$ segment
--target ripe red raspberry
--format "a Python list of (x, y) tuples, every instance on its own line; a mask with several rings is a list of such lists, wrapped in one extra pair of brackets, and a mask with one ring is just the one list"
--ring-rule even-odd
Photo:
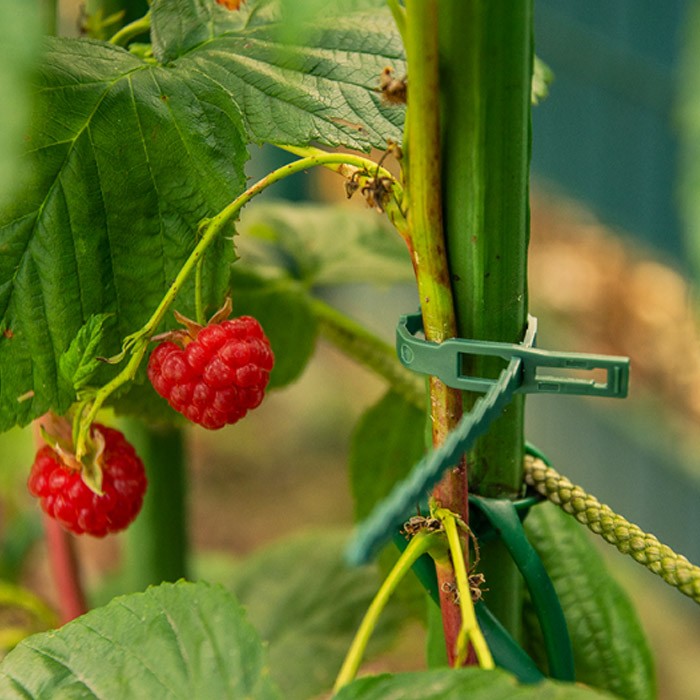
[(98, 431), (104, 440), (104, 449), (97, 461), (102, 473), (102, 495), (95, 493), (83, 480), (80, 469), (66, 463), (71, 461), (47, 444), (37, 452), (28, 481), (28, 488), (31, 494), (40, 499), (41, 508), (65, 528), (77, 534), (85, 533), (98, 537), (125, 529), (137, 516), (141, 508), (147, 484), (144, 466), (134, 449), (121, 432), (98, 424), (93, 424), (90, 431), (94, 439)]
[[(180, 331), (169, 335), (179, 342), (167, 341), (157, 346), (150, 356), (148, 367), (148, 376), (156, 391), (169, 402), (170, 406), (193, 422), (212, 430), (237, 422), (250, 410), (261, 404), (274, 362), (274, 356), (269, 342), (257, 320), (250, 316), (242, 316), (234, 319), (211, 322), (205, 328), (179, 316), (188, 328), (187, 333)], [(213, 317), (214, 321), (230, 310), (228, 305)]]

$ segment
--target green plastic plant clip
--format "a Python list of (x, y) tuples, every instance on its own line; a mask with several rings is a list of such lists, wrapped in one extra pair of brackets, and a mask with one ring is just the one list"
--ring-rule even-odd
[[(420, 313), (400, 316), (396, 336), (397, 352), (402, 364), (413, 371), (436, 376), (448, 386), (465, 391), (478, 392), (488, 392), (499, 380), (465, 375), (463, 371), (465, 356), (497, 356), (508, 362), (515, 358), (522, 359), (518, 385), (515, 391), (519, 393), (548, 393), (623, 398), (627, 395), (629, 383), (629, 359), (624, 357), (574, 353), (553, 352), (533, 347), (537, 330), (537, 318), (529, 316), (525, 339), (521, 344), (516, 344), (453, 338), (437, 344), (415, 336), (424, 329)], [(602, 370), (606, 371), (606, 380), (602, 382), (578, 377), (545, 375), (539, 371), (544, 368), (555, 368), (573, 371), (585, 371)]]
[[(469, 450), (509, 403), (516, 392), (543, 393), (559, 393), (622, 398), (627, 394), (629, 378), (629, 358), (565, 353), (552, 353), (533, 348), (537, 326), (536, 319), (530, 315), (524, 339), (520, 344), (514, 344), (458, 339), (449, 339), (439, 344), (427, 341), (414, 335), (422, 331), (422, 319), (420, 314), (401, 316), (397, 330), (397, 352), (404, 366), (415, 371), (439, 377), (448, 386), (468, 391), (485, 392), (475, 402), (470, 412), (464, 414), (456, 428), (448, 434), (442, 443), (426, 453), (410, 472), (370, 514), (358, 527), (346, 553), (347, 561), (355, 565), (366, 562), (391, 535), (392, 530), (440, 479), (445, 470), (457, 462), (460, 456)], [(496, 379), (467, 377), (462, 370), (462, 357), (466, 355), (488, 355), (502, 358), (508, 362)], [(605, 383), (564, 376), (543, 376), (538, 373), (540, 366), (582, 370), (604, 369), (608, 374)]]

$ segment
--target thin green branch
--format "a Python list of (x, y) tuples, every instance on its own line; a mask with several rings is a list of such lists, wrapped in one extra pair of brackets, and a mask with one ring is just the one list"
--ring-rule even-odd
[[(406, 0), (407, 25), (405, 39), (408, 68), (408, 102), (407, 175), (408, 215), (411, 247), (426, 338), (437, 343), (457, 335), (457, 330), (448, 261), (443, 230), (441, 168), (441, 137), (438, 32), (439, 0)], [(441, 444), (458, 423), (462, 414), (461, 392), (448, 387), (435, 377), (430, 377), (431, 415), (434, 445)], [(432, 493), (439, 505), (459, 514), (464, 521), (468, 523), (467, 479), (465, 464), (463, 460), (451, 468)], [(451, 661), (460, 627), (459, 610), (445, 599), (440, 599), (447, 650)], [(436, 566), (439, 586), (453, 584), (450, 567)]]
[(109, 39), (109, 43), (119, 46), (125, 46), (134, 38), (142, 34), (149, 32), (151, 27), (151, 13), (149, 11), (142, 17), (128, 24), (121, 28)]
[(320, 334), (344, 353), (375, 373), (387, 381), (394, 392), (421, 410), (426, 408), (425, 382), (414, 373), (404, 368), (397, 359), (395, 349), (367, 330), (361, 325), (322, 301), (315, 299), (312, 302), (312, 310), (318, 322)]
[[(113, 379), (80, 404), (75, 419), (76, 431), (76, 457), (80, 460), (88, 451), (89, 429), (107, 398), (119, 388), (134, 379), (137, 370), (146, 353), (149, 341), (162, 321), (189, 276), (199, 263), (212, 242), (229, 223), (238, 216), (242, 208), (256, 196), (272, 185), (290, 176), (318, 166), (346, 164), (362, 170), (377, 166), (372, 160), (348, 154), (320, 152), (285, 165), (273, 171), (254, 184), (213, 217), (202, 222), (199, 229), (201, 235), (194, 249), (181, 268), (172, 284), (150, 318), (143, 327), (126, 338), (122, 352), (115, 360), (122, 359), (128, 353), (132, 353), (128, 363)], [(401, 187), (392, 177), (396, 187)]]
[(202, 257), (197, 264), (195, 270), (195, 321), (201, 325), (205, 325), (206, 321), (203, 297), (203, 269), (204, 257)]
[[(342, 163), (323, 163), (324, 167), (335, 172), (348, 180), (356, 177), (361, 188), (372, 180), (378, 178), (392, 180), (393, 196), (384, 203), (384, 211), (395, 228), (408, 245), (410, 251), (410, 245), (406, 215), (405, 195), (402, 186), (395, 180), (390, 171), (369, 159), (358, 156), (352, 156), (352, 162), (349, 155), (348, 160)], [(315, 147), (300, 147), (278, 144), (278, 148), (301, 157), (322, 156), (328, 153)]]
[(413, 537), (382, 584), (369, 607), (351, 644), (336, 680), (333, 690), (334, 694), (354, 679), (360, 666), (366, 647), (375, 628), (379, 617), (397, 586), (418, 559), (432, 548), (438, 545), (443, 533), (421, 531)]
[(427, 339), (438, 342), (456, 335), (453, 301), (442, 224), (440, 122), (438, 106), (439, 86), (438, 77), (437, 0), (409, 0), (406, 4), (408, 19), (406, 50), (410, 75), (409, 84), (409, 108), (411, 127), (408, 143), (408, 218), (411, 234), (419, 295)]
[(458, 532), (456, 515), (445, 509), (439, 508), (434, 511), (434, 516), (442, 522), (447, 537), (457, 589), (461, 614), (462, 625), (457, 639), (454, 666), (459, 668), (467, 661), (469, 641), (472, 644), (480, 666), (486, 669), (493, 669), (495, 665), (492, 656), (477, 620), (472, 599), (462, 543)]

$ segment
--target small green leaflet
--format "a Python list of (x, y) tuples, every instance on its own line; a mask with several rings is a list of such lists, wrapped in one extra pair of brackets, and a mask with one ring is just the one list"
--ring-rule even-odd
[(100, 346), (104, 336), (104, 328), (105, 324), (112, 314), (97, 314), (90, 317), (87, 322), (78, 332), (66, 352), (60, 358), (59, 365), (62, 378), (77, 392), (88, 384), (95, 372), (102, 363), (97, 358)]
[(136, 698), (166, 698), (174, 700), (219, 699), (281, 700), (281, 695), (270, 679), (264, 648), (254, 629), (246, 619), (243, 608), (223, 588), (202, 583), (179, 582), (150, 588), (145, 592), (117, 598), (104, 607), (95, 609), (58, 629), (27, 638), (0, 663), (0, 696), (5, 700), (18, 700), (58, 698), (109, 700), (132, 700)]

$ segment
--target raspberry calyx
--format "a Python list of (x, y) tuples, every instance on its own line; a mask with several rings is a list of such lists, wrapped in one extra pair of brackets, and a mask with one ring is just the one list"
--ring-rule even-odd
[(262, 402), (274, 361), (274, 356), (268, 339), (258, 321), (252, 315), (228, 319), (231, 312), (231, 298), (210, 320), (206, 326), (202, 326), (176, 313), (176, 318), (186, 327), (158, 337), (165, 340), (152, 351), (148, 365), (148, 376), (156, 392), (168, 401), (171, 407), (193, 422), (211, 430), (216, 430), (238, 421)]
[(147, 485), (147, 480), (143, 463), (132, 446), (120, 431), (96, 423), (91, 426), (91, 437), (98, 447), (92, 469), (99, 472), (99, 492), (85, 482), (93, 480), (72, 454), (57, 443), (52, 446), (48, 444), (40, 448), (36, 455), (28, 481), (28, 488), (31, 494), (39, 499), (42, 510), (61, 524), (64, 528), (77, 534), (88, 534), (99, 537), (125, 529), (136, 517), (140, 511)]

